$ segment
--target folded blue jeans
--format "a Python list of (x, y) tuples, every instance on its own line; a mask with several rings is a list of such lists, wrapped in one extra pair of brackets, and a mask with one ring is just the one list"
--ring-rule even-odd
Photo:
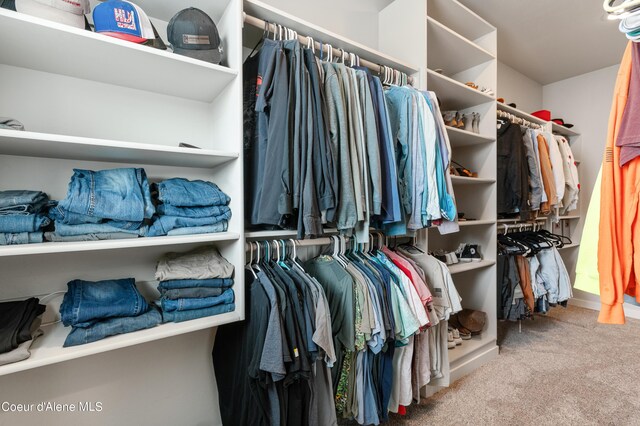
[(159, 204), (156, 209), (158, 215), (198, 218), (216, 216), (230, 215), (230, 209), (227, 205), (219, 206), (187, 207), (179, 207), (168, 204)]
[(135, 316), (147, 311), (149, 306), (138, 290), (132, 277), (118, 280), (107, 280), (94, 282), (79, 280), (73, 280), (67, 284), (68, 290), (63, 299), (60, 309), (61, 320), (65, 326), (71, 326), (81, 327), (91, 324), (97, 321), (112, 317)]
[(234, 302), (234, 293), (232, 289), (227, 289), (222, 295), (202, 298), (193, 298), (169, 299), (161, 298), (160, 301), (163, 312), (180, 311), (200, 309), (210, 308), (215, 306), (227, 304)]
[(40, 191), (18, 190), (8, 190), (6, 191), (0, 191), (0, 215), (9, 211), (35, 213), (39, 211), (48, 201), (48, 196), (44, 193)]
[(27, 215), (0, 215), (0, 233), (12, 233), (35, 232), (48, 225), (51, 221), (47, 216), (40, 214), (29, 214)]
[(58, 205), (58, 206), (51, 208), (49, 212), (49, 217), (55, 220), (56, 223), (61, 223), (67, 225), (82, 225), (91, 224), (108, 225), (111, 227), (126, 230), (138, 230), (143, 224), (143, 222), (126, 221), (106, 219), (84, 215), (67, 211)]
[(167, 234), (168, 236), (187, 235), (193, 235), (213, 233), (226, 232), (228, 228), (228, 221), (223, 221), (213, 225), (203, 226), (185, 227), (177, 228), (170, 230)]
[(123, 239), (138, 238), (139, 235), (120, 232), (106, 233), (95, 233), (85, 234), (70, 236), (62, 236), (54, 232), (47, 232), (43, 234), (46, 241), (55, 242), (68, 242), (91, 241), (107, 240), (118, 239)]
[(227, 313), (235, 310), (235, 306), (234, 302), (229, 304), (225, 304), (203, 309), (196, 309), (184, 311), (180, 311), (162, 312), (163, 322), (180, 322), (211, 316)]
[(231, 214), (229, 210), (228, 214), (214, 217), (193, 218), (174, 216), (156, 216), (156, 217), (153, 223), (150, 227), (147, 236), (152, 237), (165, 235), (172, 230), (177, 228), (192, 227), (199, 227), (215, 225), (221, 222), (227, 222), (230, 218)]
[(42, 243), (43, 241), (43, 232), (25, 232), (23, 233), (0, 233), (0, 245), (17, 245), (21, 244)]
[(151, 198), (149, 184), (144, 170), (140, 168), (122, 168), (97, 171), (75, 169), (69, 185), (66, 198), (59, 202), (59, 207), (65, 211), (71, 212), (87, 216), (122, 221), (140, 222), (147, 218), (151, 218), (155, 211)]
[(137, 229), (125, 229), (113, 226), (109, 223), (100, 223), (96, 224), (92, 223), (75, 225), (69, 225), (58, 222), (55, 222), (55, 232), (60, 236), (75, 236), (89, 234), (120, 233), (126, 233), (138, 236), (145, 236), (148, 230), (148, 226), (142, 226)]
[(73, 327), (71, 331), (65, 340), (63, 347), (69, 347), (94, 342), (110, 336), (132, 332), (153, 327), (161, 323), (162, 317), (159, 311), (154, 307), (150, 307), (146, 312), (137, 316), (119, 317), (111, 318), (97, 322), (85, 328), (77, 327)]
[(172, 178), (161, 182), (157, 184), (158, 194), (158, 199), (164, 204), (183, 207), (212, 206), (219, 206), (228, 205), (230, 201), (230, 197), (220, 190), (220, 189), (215, 183), (199, 180), (190, 181), (183, 178)]
[(227, 289), (223, 288), (218, 288), (196, 287), (194, 288), (185, 288), (162, 290), (160, 292), (162, 298), (175, 300), (185, 298), (201, 298), (217, 296), (221, 295)]
[(232, 286), (234, 282), (232, 278), (214, 278), (212, 279), (180, 279), (161, 281), (158, 286), (159, 291), (165, 290), (187, 288), (228, 288)]

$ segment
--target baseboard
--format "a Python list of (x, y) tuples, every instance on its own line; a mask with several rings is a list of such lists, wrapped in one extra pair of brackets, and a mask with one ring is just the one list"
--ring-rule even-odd
[[(601, 304), (597, 301), (581, 299), (577, 298), (570, 299), (569, 304), (575, 306), (593, 310), (600, 311)], [(640, 306), (632, 305), (625, 302), (623, 306), (625, 315), (627, 318), (640, 319)]]

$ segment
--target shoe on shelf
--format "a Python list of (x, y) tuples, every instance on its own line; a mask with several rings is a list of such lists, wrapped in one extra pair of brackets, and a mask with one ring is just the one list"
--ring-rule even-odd
[(444, 121), (446, 126), (454, 127), (458, 127), (457, 116), (457, 112), (455, 111), (446, 111), (442, 113)]
[(458, 328), (457, 330), (462, 341), (463, 340), (469, 340), (472, 338), (472, 334), (470, 331), (463, 328)]
[(447, 265), (451, 265), (459, 263), (459, 260), (455, 252), (447, 252), (441, 249), (432, 253), (433, 256), (440, 261), (446, 264)]
[(448, 331), (447, 339), (447, 343), (448, 349), (454, 349), (456, 346), (456, 344), (454, 340), (452, 331)]
[(456, 176), (469, 177), (477, 178), (478, 174), (475, 172), (471, 172), (471, 171), (455, 161), (451, 161), (451, 163), (458, 167), (455, 167), (451, 166), (453, 169), (452, 173)]
[(463, 341), (459, 332), (457, 329), (450, 327), (448, 328), (450, 334), (451, 332), (455, 345), (458, 346), (462, 345)]
[(473, 132), (473, 130), (475, 123), (476, 118), (475, 117), (475, 113), (469, 113), (463, 115), (464, 119), (464, 130), (469, 132)]
[(460, 262), (479, 262), (483, 259), (479, 252), (479, 245), (466, 243), (461, 243), (455, 253)]
[(462, 113), (458, 112), (456, 112), (457, 128), (460, 129), (464, 129), (465, 125), (465, 117)]
[(465, 84), (465, 85), (473, 89), (478, 89), (478, 85), (472, 82), (468, 82), (466, 83)]
[(484, 87), (478, 90), (480, 90), (480, 92), (493, 97), (496, 94), (491, 89)]
[(472, 132), (478, 134), (480, 133), (479, 129), (480, 119), (480, 114), (474, 112), (473, 115), (472, 128)]

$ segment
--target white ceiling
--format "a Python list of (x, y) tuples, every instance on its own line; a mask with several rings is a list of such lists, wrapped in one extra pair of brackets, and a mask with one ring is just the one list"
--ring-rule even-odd
[(498, 28), (498, 60), (534, 80), (544, 85), (620, 63), (627, 39), (617, 28), (618, 21), (608, 21), (600, 0), (459, 0), (464, 4)]

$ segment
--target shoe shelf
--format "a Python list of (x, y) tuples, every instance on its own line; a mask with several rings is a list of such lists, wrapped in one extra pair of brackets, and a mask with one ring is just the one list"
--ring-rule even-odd
[(446, 126), (447, 131), (452, 148), (474, 146), (483, 144), (494, 143), (494, 137), (486, 136), (450, 126)]
[[(7, 65), (24, 68), (157, 93), (204, 102), (212, 102), (238, 74), (236, 70), (137, 44), (0, 8), (0, 35), (3, 41), (0, 45), (0, 63)], [(59, 60), (62, 54), (66, 60)]]
[(537, 124), (542, 125), (546, 125), (548, 122), (518, 109), (509, 106), (501, 102), (497, 102), (497, 109), (511, 114), (528, 121)]
[(237, 240), (241, 237), (238, 233), (230, 232), (216, 233), (180, 236), (142, 237), (138, 238), (95, 241), (69, 242), (48, 242), (31, 244), (0, 246), (0, 257), (13, 256), (34, 255), (79, 252), (88, 252), (106, 250), (117, 250), (150, 247), (217, 242), (232, 241)]
[(273, 7), (259, 0), (244, 0), (244, 12), (249, 15), (271, 22), (275, 22), (285, 27), (294, 29), (300, 34), (310, 37), (319, 42), (332, 45), (334, 49), (334, 55), (339, 55), (341, 49), (359, 56), (364, 59), (381, 65), (385, 65), (410, 75), (414, 74), (419, 72), (419, 67), (413, 65), (392, 57), (386, 54), (340, 35), (314, 24)]
[(565, 245), (562, 247), (557, 249), (560, 251), (568, 249), (572, 249), (580, 246), (580, 243), (573, 243), (571, 244)]
[(488, 344), (495, 343), (496, 339), (485, 330), (480, 336), (474, 336), (469, 340), (463, 340), (462, 344), (451, 349), (448, 352), (451, 369), (464, 357), (475, 352), (479, 349)]
[(474, 67), (496, 59), (495, 55), (442, 24), (431, 17), (427, 17), (427, 50), (429, 58), (427, 66), (431, 69), (442, 68), (447, 75), (454, 75)]
[(577, 215), (570, 215), (566, 216), (560, 216), (559, 219), (562, 220), (577, 220), (581, 219), (581, 216)]
[(489, 267), (494, 265), (496, 262), (492, 260), (482, 260), (478, 262), (462, 262), (452, 265), (448, 265), (449, 270), (452, 275), (456, 274), (475, 270)]
[(496, 101), (493, 97), (483, 93), (451, 78), (429, 69), (427, 71), (427, 86), (428, 90), (435, 92), (442, 103), (442, 110), (462, 110), (473, 106)]
[(567, 128), (558, 124), (554, 122), (551, 122), (552, 126), (552, 132), (555, 133), (562, 135), (566, 137), (570, 137), (579, 136), (580, 134), (572, 129)]
[(495, 183), (496, 181), (495, 179), (487, 178), (478, 178), (458, 176), (451, 176), (452, 183), (459, 185), (486, 185)]
[(77, 346), (64, 348), (63, 344), (72, 327), (63, 327), (61, 322), (41, 327), (44, 334), (35, 341), (30, 349), (31, 355), (28, 359), (8, 365), (0, 366), (0, 376), (6, 375), (79, 358), (123, 348), (170, 337), (214, 327), (224, 324), (241, 320), (241, 314), (237, 311), (214, 316), (196, 319), (179, 323), (165, 323), (152, 328), (109, 337), (99, 341)]
[(476, 40), (489, 34), (497, 30), (495, 27), (462, 4), (458, 1), (454, 0), (429, 0), (427, 11), (428, 15), (436, 21), (441, 23), (453, 31), (470, 40)]
[(211, 168), (239, 158), (238, 152), (186, 148), (99, 139), (23, 131), (19, 131), (0, 129), (0, 155), (11, 155), (44, 158), (67, 159), (86, 161), (119, 162), (123, 163), (202, 168)]

